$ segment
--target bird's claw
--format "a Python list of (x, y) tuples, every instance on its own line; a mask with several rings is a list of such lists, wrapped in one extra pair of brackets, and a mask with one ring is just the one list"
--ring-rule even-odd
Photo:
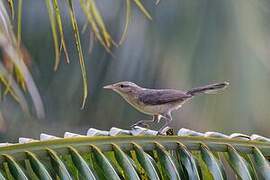
[(158, 135), (173, 135), (174, 133), (172, 128), (168, 126), (164, 128), (163, 128), (158, 131)]
[(138, 122), (134, 124), (129, 127), (134, 128), (137, 126), (144, 127), (145, 128), (149, 128), (149, 125), (145, 123), (141, 122)]

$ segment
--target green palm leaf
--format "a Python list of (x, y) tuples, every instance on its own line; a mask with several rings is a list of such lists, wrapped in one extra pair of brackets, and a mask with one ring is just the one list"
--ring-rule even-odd
[(249, 180), (254, 179), (255, 175), (252, 169), (250, 164), (248, 164), (246, 160), (242, 157), (240, 155), (235, 149), (233, 146), (229, 145), (228, 146), (228, 161), (231, 166), (239, 178), (240, 177), (242, 179), (247, 179), (245, 180), (251, 179)]
[(264, 179), (270, 179), (270, 167), (268, 159), (267, 161), (266, 159), (263, 155), (261, 151), (256, 147), (254, 147), (252, 157), (253, 155), (254, 162), (254, 166), (259, 175)]
[(213, 154), (206, 145), (202, 144), (201, 146), (201, 150), (202, 158), (210, 171), (211, 172), (214, 179), (224, 180), (227, 179), (226, 176), (225, 171), (221, 163)]
[[(270, 156), (270, 143), (266, 141), (248, 140), (244, 139), (230, 138), (231, 136), (207, 137), (202, 133), (198, 136), (156, 136), (148, 135), (133, 136), (129, 135), (121, 136), (81, 136), (65, 138), (53, 138), (41, 141), (35, 140), (24, 141), (24, 144), (4, 144), (0, 149), (0, 179), (10, 178), (21, 179), (27, 179), (37, 177), (41, 179), (53, 179), (57, 178), (64, 179), (112, 179), (116, 180), (125, 179), (202, 179), (202, 176), (207, 179), (226, 179), (227, 175), (223, 167), (223, 163), (216, 155), (216, 153), (225, 157), (236, 175), (242, 179), (253, 179), (258, 176), (261, 179), (269, 179), (270, 170), (269, 163), (266, 157)], [(245, 160), (249, 156), (252, 160)], [(26, 167), (23, 166), (24, 162), (26, 163)], [(209, 177), (209, 170), (211, 174)]]

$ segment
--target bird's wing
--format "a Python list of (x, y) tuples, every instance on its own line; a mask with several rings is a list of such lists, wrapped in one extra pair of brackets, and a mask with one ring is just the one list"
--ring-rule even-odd
[(145, 104), (150, 105), (157, 105), (164, 104), (177, 101), (183, 101), (186, 99), (191, 97), (191, 95), (187, 94), (184, 92), (177, 90), (168, 89), (162, 90), (146, 89), (139, 94), (139, 100)]

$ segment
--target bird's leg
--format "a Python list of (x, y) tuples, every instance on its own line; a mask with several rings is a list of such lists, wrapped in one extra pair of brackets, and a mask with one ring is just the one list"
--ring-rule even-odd
[(165, 120), (165, 124), (159, 129), (158, 133), (161, 134), (162, 134), (162, 132), (168, 125), (172, 120), (171, 112), (169, 112), (165, 114), (162, 114), (162, 116)]
[(136, 126), (140, 126), (147, 127), (148, 129), (149, 125), (148, 123), (154, 123), (159, 121), (159, 115), (153, 115), (153, 119), (151, 120), (141, 120), (132, 125), (131, 128), (134, 128)]

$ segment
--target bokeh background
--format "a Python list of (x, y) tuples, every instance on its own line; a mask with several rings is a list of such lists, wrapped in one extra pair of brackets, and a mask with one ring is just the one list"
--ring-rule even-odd
[[(46, 119), (36, 119), (34, 112), (32, 117), (25, 116), (11, 97), (5, 97), (1, 104), (4, 120), (0, 125), (1, 141), (16, 141), (18, 137), (30, 137), (37, 138), (41, 132), (61, 136), (66, 131), (77, 133), (85, 133), (89, 127), (106, 130), (111, 127), (128, 128), (133, 123), (141, 119), (151, 118), (136, 111), (115, 93), (102, 89), (103, 85), (125, 80), (132, 81), (144, 87), (159, 88), (172, 88), (187, 90), (193, 87), (226, 80), (230, 82), (230, 87), (223, 92), (215, 95), (206, 95), (197, 97), (183, 106), (181, 110), (173, 113), (173, 121), (171, 125), (175, 130), (183, 127), (199, 131), (219, 131), (227, 134), (235, 132), (250, 134), (254, 133), (269, 136), (270, 118), (270, 30), (270, 2), (266, 0), (171, 0), (167, 1), (163, 0), (156, 6), (154, 1), (147, 1), (143, 2), (154, 19), (150, 22), (133, 4), (132, 9), (132, 17), (125, 42), (119, 47), (113, 49), (113, 57), (96, 41), (90, 54), (89, 47), (90, 37), (88, 30), (80, 35), (87, 67), (89, 94), (85, 108), (81, 111), (82, 83), (78, 57), (74, 44), (74, 39), (66, 5), (63, 0), (60, 7), (63, 15), (64, 32), (67, 40), (71, 63), (65, 64), (64, 55), (59, 69), (55, 72), (53, 68), (55, 56), (49, 19), (45, 1), (23, 1), (22, 32), (22, 40), (32, 57), (31, 72), (39, 89), (45, 106), (46, 114)], [(97, 4), (102, 13), (107, 26), (115, 41), (119, 41), (124, 28), (125, 14), (125, 2), (120, 0), (98, 0)], [(80, 31), (86, 21), (78, 5), (74, 0)], [(157, 128), (162, 125), (157, 125), (152, 128)]]

